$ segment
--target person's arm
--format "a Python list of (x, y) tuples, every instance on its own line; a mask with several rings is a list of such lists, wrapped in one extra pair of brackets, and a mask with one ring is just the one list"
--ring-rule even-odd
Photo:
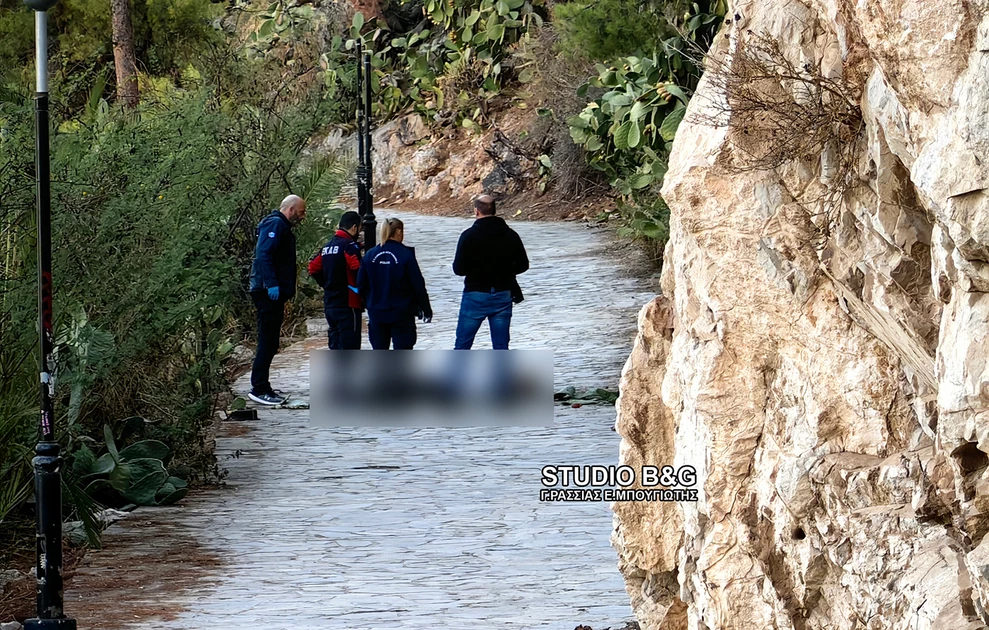
[(361, 267), (360, 248), (356, 242), (353, 242), (348, 244), (345, 250), (345, 258), (348, 269), (353, 270), (357, 270)]
[[(347, 274), (348, 278), (348, 291), (354, 293), (360, 298), (360, 293), (358, 278), (353, 272), (357, 272), (361, 269), (360, 246), (356, 242), (352, 242), (344, 249), (345, 260), (348, 270)], [(353, 285), (350, 284), (350, 278), (353, 278)], [(361, 298), (361, 306), (363, 309), (363, 298)]]
[(312, 276), (314, 276), (322, 271), (322, 260), (321, 249), (308, 264), (308, 273)]
[(322, 287), (324, 286), (325, 278), (322, 268), (322, 249), (320, 249), (312, 260), (308, 264), (308, 274)]
[(433, 314), (431, 308), (427, 291), (425, 285), (425, 281), (413, 252), (408, 267), (409, 275), (416, 298), (417, 307), (422, 314), (425, 320), (431, 319)]
[(366, 265), (360, 265), (357, 279), (358, 293), (366, 305), (369, 296), (370, 288), (370, 284), (369, 273)]
[(465, 231), (459, 238), (453, 265), (453, 270), (456, 276), (467, 276), (469, 266), (468, 255), (469, 257), (467, 242), (467, 232)]
[(280, 244), (282, 237), (281, 228), (276, 223), (260, 231), (257, 253), (263, 284), (263, 288), (267, 289), (277, 287), (279, 285), (275, 271), (274, 260), (274, 256)]
[(514, 273), (517, 275), (523, 273), (529, 269), (529, 261), (523, 244), (518, 234), (513, 231), (512, 233), (516, 244), (516, 252), (515, 269)]

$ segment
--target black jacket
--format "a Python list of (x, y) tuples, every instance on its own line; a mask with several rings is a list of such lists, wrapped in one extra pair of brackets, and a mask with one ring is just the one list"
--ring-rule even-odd
[(280, 291), (279, 301), (286, 301), (295, 295), (297, 271), (296, 264), (296, 241), (290, 221), (277, 209), (265, 217), (259, 224), (257, 231), (258, 238), (251, 269), (249, 291), (256, 292), (265, 291), (269, 288), (277, 286)]
[(374, 247), (366, 252), (358, 273), (358, 284), (360, 295), (366, 306), (369, 318), (383, 323), (408, 321), (415, 318), (421, 311), (426, 317), (431, 317), (432, 313), (422, 274), (413, 249), (390, 239), (384, 243)]
[(504, 220), (496, 216), (478, 218), (472, 226), (462, 233), (459, 240), (453, 265), (453, 270), (456, 275), (465, 276), (464, 290), (470, 292), (478, 291), (483, 292), (512, 290), (516, 288), (515, 276), (528, 270), (529, 262), (522, 241), (516, 232), (510, 228)]
[(357, 292), (357, 276), (360, 264), (360, 246), (352, 236), (344, 230), (338, 229), (333, 237), (316, 255), (310, 262), (308, 268), (309, 273), (320, 285), (324, 290), (324, 308), (362, 308), (363, 306)]

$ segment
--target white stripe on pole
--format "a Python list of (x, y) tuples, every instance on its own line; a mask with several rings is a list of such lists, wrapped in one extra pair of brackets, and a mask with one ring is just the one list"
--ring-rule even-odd
[(48, 46), (47, 29), (47, 11), (35, 11), (36, 41), (36, 81), (38, 93), (48, 93), (48, 59), (47, 50)]

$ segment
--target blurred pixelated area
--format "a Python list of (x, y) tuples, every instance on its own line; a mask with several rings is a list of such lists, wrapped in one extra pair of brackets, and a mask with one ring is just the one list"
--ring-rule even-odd
[(402, 427), (553, 426), (553, 350), (448, 350), (346, 351), (321, 349), (310, 352), (310, 423), (315, 426), (338, 427), (367, 426)]

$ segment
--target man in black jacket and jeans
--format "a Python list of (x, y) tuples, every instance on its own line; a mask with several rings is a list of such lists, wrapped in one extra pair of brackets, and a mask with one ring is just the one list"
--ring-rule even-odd
[(282, 202), (279, 210), (274, 211), (262, 219), (258, 227), (258, 238), (250, 278), (249, 291), (257, 311), (258, 338), (256, 354), (252, 369), (252, 389), (248, 397), (256, 402), (267, 405), (280, 405), (286, 400), (274, 391), (269, 381), (270, 364), (279, 347), (280, 330), (283, 320), (285, 303), (296, 294), (296, 241), (292, 228), (303, 221), (306, 211), (305, 201), (296, 195), (289, 195)]
[(474, 201), (475, 224), (461, 234), (453, 264), (454, 274), (465, 277), (465, 285), (461, 303), (456, 334), (455, 349), (470, 349), (484, 319), (488, 319), (493, 349), (508, 349), (510, 337), (509, 331), (513, 304), (523, 300), (515, 276), (528, 270), (529, 262), (520, 237), (499, 217), (495, 216), (495, 201), (490, 195), (483, 195)]

